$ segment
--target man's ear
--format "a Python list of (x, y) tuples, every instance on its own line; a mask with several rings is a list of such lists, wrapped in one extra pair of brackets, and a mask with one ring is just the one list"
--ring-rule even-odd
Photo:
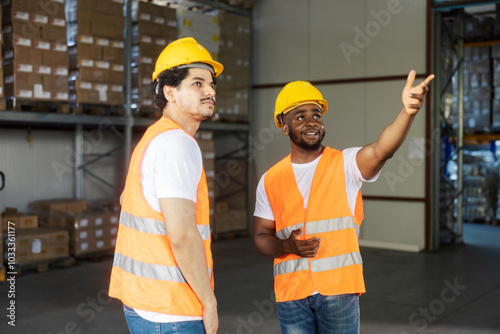
[(163, 88), (163, 92), (165, 97), (168, 102), (171, 102), (175, 101), (175, 91), (174, 93), (175, 87), (170, 86), (166, 85), (164, 85)]
[(283, 133), (287, 136), (289, 135), (289, 129), (288, 125), (284, 124), (282, 124), (282, 129)]

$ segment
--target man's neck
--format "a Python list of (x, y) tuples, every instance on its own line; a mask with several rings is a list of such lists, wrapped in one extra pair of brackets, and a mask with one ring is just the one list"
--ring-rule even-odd
[(314, 151), (306, 150), (303, 149), (296, 146), (292, 145), (292, 149), (291, 158), (292, 163), (301, 164), (312, 162), (322, 154), (325, 147), (321, 145), (319, 149)]
[(186, 132), (193, 137), (195, 133), (196, 133), (199, 128), (200, 124), (200, 121), (192, 120), (194, 119), (186, 117), (182, 113), (176, 112), (172, 110), (165, 108), (163, 111), (163, 117), (169, 118), (170, 119), (175, 122)]

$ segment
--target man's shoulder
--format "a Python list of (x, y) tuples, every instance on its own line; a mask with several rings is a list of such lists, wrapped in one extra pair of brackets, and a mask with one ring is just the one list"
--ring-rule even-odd
[(282, 167), (287, 164), (291, 164), (291, 157), (292, 156), (288, 155), (276, 163), (271, 167), (269, 169), (267, 172), (270, 172), (272, 170), (277, 169), (281, 167)]

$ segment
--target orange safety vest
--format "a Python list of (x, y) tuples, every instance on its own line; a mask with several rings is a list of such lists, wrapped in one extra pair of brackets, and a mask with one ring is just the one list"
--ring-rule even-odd
[(304, 209), (303, 199), (295, 179), (290, 155), (268, 170), (264, 180), (265, 188), (275, 219), (275, 236), (280, 239), (287, 239), (293, 230), (303, 227), (302, 241), (316, 236), (321, 238), (319, 250), (314, 258), (304, 258), (290, 254), (274, 259), (274, 271), (276, 300), (280, 302), (303, 299), (316, 291), (323, 295), (334, 295), (365, 292), (360, 251), (358, 241), (359, 229), (363, 216), (361, 193), (358, 192), (354, 217), (349, 207), (346, 191), (344, 167), (342, 152), (326, 147), (318, 163), (312, 183), (308, 205), (308, 210)]
[[(143, 195), (141, 180), (141, 167), (144, 154), (149, 144), (157, 135), (173, 129), (181, 129), (177, 123), (163, 116), (159, 121), (149, 127), (133, 152), (124, 190), (123, 202), (111, 276), (109, 295), (119, 299), (126, 305), (132, 308), (171, 315), (192, 316), (202, 316), (202, 306), (199, 300), (185, 279), (177, 264), (172, 251), (163, 215), (159, 212), (153, 210), (147, 203)], [(208, 270), (213, 288), (211, 241), (209, 218), (208, 191), (204, 169), (198, 186), (196, 209), (196, 223), (204, 244)]]

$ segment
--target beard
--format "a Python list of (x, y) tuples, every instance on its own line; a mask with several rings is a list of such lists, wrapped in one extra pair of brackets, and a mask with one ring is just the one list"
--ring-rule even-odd
[(297, 146), (302, 149), (308, 151), (315, 151), (319, 150), (322, 145), (322, 139), (323, 141), (325, 135), (325, 131), (321, 132), (320, 132), (318, 140), (314, 142), (309, 143), (300, 137), (294, 132), (290, 132), (289, 136), (291, 141)]

